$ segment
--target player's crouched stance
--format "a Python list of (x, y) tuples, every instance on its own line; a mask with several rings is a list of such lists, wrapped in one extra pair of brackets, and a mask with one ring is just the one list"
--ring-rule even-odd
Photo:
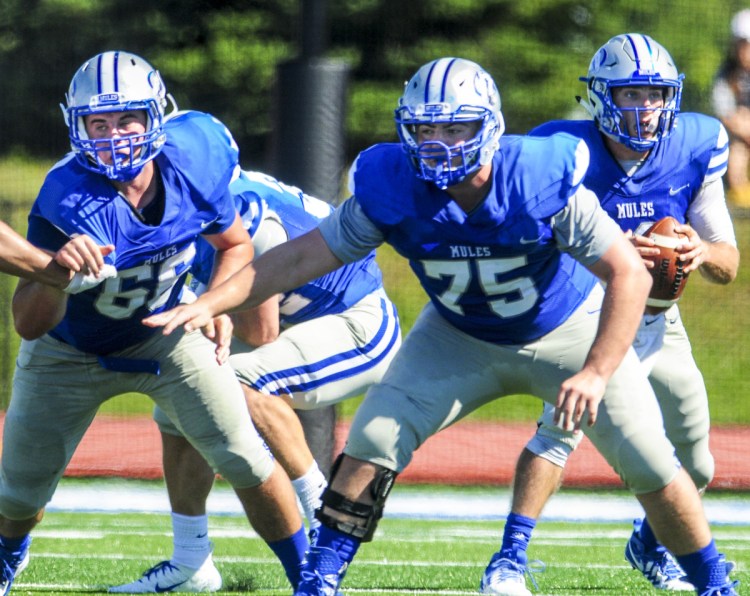
[[(430, 299), (381, 381), (370, 389), (356, 413), (344, 452), (335, 466), (318, 515), (322, 524), (302, 570), (296, 596), (334, 596), (361, 543), (372, 538), (397, 474), (408, 465), (415, 450), (431, 436), (497, 397), (520, 393), (533, 394), (556, 406), (557, 423), (570, 431), (581, 428), (640, 501), (666, 547), (673, 550), (700, 596), (736, 595), (705, 518), (699, 494), (687, 472), (675, 465), (674, 449), (666, 437), (658, 404), (632, 346), (650, 287), (650, 278), (637, 251), (602, 209), (595, 195), (580, 184), (590, 158), (586, 144), (564, 134), (542, 139), (503, 135), (499, 93), (491, 76), (475, 63), (455, 58), (443, 58), (424, 65), (407, 84), (395, 116), (401, 144), (378, 144), (358, 156), (352, 182), (353, 196), (314, 231), (276, 247), (194, 302), (149, 318), (147, 324), (164, 325), (166, 334), (183, 324), (187, 330), (207, 324), (217, 312), (257, 305), (274, 294), (356, 259), (386, 241), (407, 259)], [(492, 562), (480, 583), (483, 594), (500, 594)], [(605, 282), (605, 290), (591, 271)]]
[[(338, 462), (318, 513), (322, 526), (308, 556), (296, 596), (330, 596), (336, 592), (360, 545), (372, 538), (397, 474), (408, 464), (414, 450), (433, 434), (493, 398), (517, 392), (535, 394), (557, 405), (562, 427), (580, 426), (656, 520), (658, 531), (674, 550), (701, 596), (733, 595), (735, 584), (727, 580), (727, 565), (713, 543), (696, 488), (685, 470), (675, 468), (674, 451), (663, 430), (657, 402), (635, 354), (623, 341), (632, 342), (649, 289), (639, 257), (581, 182), (589, 158), (586, 149), (565, 135), (547, 142), (507, 136), (495, 152), (502, 127), (499, 96), (490, 77), (478, 65), (459, 59), (442, 59), (423, 66), (407, 84), (395, 116), (404, 151), (382, 144), (359, 155), (354, 175), (353, 198), (340, 210), (338, 219), (322, 223), (320, 232), (336, 256), (347, 255), (365, 234), (341, 241), (342, 230), (377, 231), (409, 259), (432, 302), (419, 317), (381, 382), (371, 388), (355, 416), (343, 457)], [(512, 595), (503, 584), (494, 555), (480, 583), (481, 593)], [(591, 315), (603, 301), (597, 283), (581, 265), (586, 265), (608, 283), (604, 303), (600, 318)], [(455, 245), (470, 245), (465, 253), (482, 256), (460, 260)], [(630, 300), (635, 308), (623, 307), (622, 300)], [(489, 310), (472, 309), (481, 301)]]
[[(400, 326), (395, 307), (385, 294), (374, 250), (369, 255), (270, 300), (259, 307), (234, 313), (233, 354), (229, 361), (240, 380), (254, 424), (272, 454), (289, 476), (312, 533), (320, 526), (314, 515), (327, 482), (306, 442), (303, 429), (293, 409), (310, 409), (327, 406), (363, 394), (371, 384), (380, 380), (401, 343)], [(159, 407), (153, 413), (162, 435), (165, 483), (172, 504), (173, 552), (170, 560), (162, 561), (133, 582), (110, 588), (111, 593), (154, 593), (158, 586), (180, 584), (179, 591), (191, 592), (216, 591), (221, 585), (221, 578), (212, 561), (206, 504), (215, 474)], [(242, 172), (229, 186), (239, 212), (257, 255), (315, 228), (334, 209), (330, 205), (260, 172)], [(205, 291), (214, 267), (215, 249), (200, 238), (191, 271), (191, 287), (198, 296)]]
[[(28, 241), (67, 262), (87, 263), (96, 247), (112, 248), (104, 257), (111, 270), (98, 270), (102, 282), (92, 287), (84, 275), (67, 293), (28, 279), (19, 282), (12, 305), (15, 328), (23, 339), (16, 361), (11, 401), (6, 414), (0, 468), (0, 596), (8, 593), (16, 575), (27, 565), (31, 531), (39, 523), (76, 448), (104, 401), (130, 391), (150, 396), (218, 473), (232, 485), (252, 526), (277, 555), (291, 585), (296, 587), (308, 542), (289, 478), (266, 450), (251, 421), (240, 385), (231, 366), (222, 365), (217, 346), (199, 331), (166, 336), (142, 325), (143, 318), (179, 304), (199, 236), (216, 248), (215, 274), (210, 283), (218, 283), (253, 258), (252, 246), (227, 188), (238, 167), (238, 149), (228, 130), (211, 115), (193, 111), (165, 114), (170, 101), (159, 73), (143, 59), (127, 52), (109, 51), (87, 60), (73, 76), (63, 109), (73, 150), (50, 169), (29, 214)], [(187, 578), (164, 568), (154, 583), (154, 591), (181, 591), (191, 587)]]

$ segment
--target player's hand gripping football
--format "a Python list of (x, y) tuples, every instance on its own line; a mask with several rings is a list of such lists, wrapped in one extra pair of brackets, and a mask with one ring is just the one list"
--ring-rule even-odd
[(684, 270), (686, 274), (696, 270), (705, 262), (708, 250), (707, 244), (703, 242), (696, 231), (689, 224), (681, 224), (675, 227), (675, 232), (687, 235), (687, 241), (682, 243), (680, 250), (682, 260), (685, 264)]
[[(677, 224), (674, 229), (675, 233), (684, 234), (687, 238), (681, 242), (677, 250), (680, 254), (680, 259), (685, 263), (684, 268), (685, 275), (697, 269), (706, 261), (707, 247), (692, 227), (686, 224)], [(660, 250), (656, 245), (654, 240), (645, 236), (637, 235), (629, 230), (626, 235), (637, 250), (648, 269), (652, 269), (656, 266), (654, 261), (660, 254)]]

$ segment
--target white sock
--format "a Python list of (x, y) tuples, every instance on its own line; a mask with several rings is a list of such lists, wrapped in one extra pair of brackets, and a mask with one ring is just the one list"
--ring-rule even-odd
[(308, 521), (308, 529), (313, 530), (319, 527), (320, 523), (314, 516), (315, 510), (320, 507), (322, 494), (327, 486), (327, 482), (324, 475), (319, 468), (317, 462), (313, 461), (312, 465), (304, 475), (292, 481), (292, 484), (295, 490), (305, 516)]
[(188, 516), (172, 512), (173, 548), (172, 562), (194, 569), (199, 569), (211, 553), (211, 545), (208, 535), (208, 515), (194, 516)]

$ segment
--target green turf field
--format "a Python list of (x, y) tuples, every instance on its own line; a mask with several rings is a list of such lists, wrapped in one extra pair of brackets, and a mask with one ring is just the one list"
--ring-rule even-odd
[[(106, 585), (131, 581), (148, 567), (171, 554), (170, 524), (167, 515), (142, 514), (49, 513), (43, 524), (35, 531), (31, 563), (14, 584), (13, 594), (79, 594), (106, 591)], [(475, 594), (486, 562), (497, 547), (501, 523), (384, 519), (374, 542), (363, 545), (342, 586), (347, 594)], [(611, 523), (540, 523), (529, 556), (546, 562), (546, 571), (537, 574), (538, 594), (563, 596), (578, 594), (614, 595), (655, 593), (625, 561), (622, 554), (629, 532), (627, 525)], [(215, 543), (215, 560), (224, 578), (225, 590), (233, 593), (290, 594), (280, 567), (267, 546), (250, 531), (241, 516), (211, 517), (210, 531)], [(746, 586), (750, 582), (750, 526), (723, 526), (715, 531), (724, 551), (739, 565), (735, 575)]]
[[(70, 594), (104, 592), (107, 586), (132, 581), (150, 566), (170, 557), (172, 548), (168, 502), (163, 482), (64, 479), (42, 524), (34, 530), (30, 564), (14, 585), (13, 594)], [(498, 546), (509, 501), (509, 490), (485, 487), (455, 488), (396, 485), (374, 541), (363, 545), (344, 582), (345, 594), (475, 594), (486, 563)], [(539, 588), (534, 594), (557, 595), (590, 594), (604, 595), (657, 594), (623, 559), (623, 550), (631, 529), (630, 520), (641, 512), (635, 500), (624, 491), (586, 491), (564, 490), (553, 497), (546, 510), (547, 520), (538, 525), (529, 555), (546, 563), (546, 570), (536, 575)], [(250, 529), (228, 484), (219, 480), (208, 500), (210, 519), (209, 525), (216, 563), (224, 579), (226, 593), (291, 594), (279, 564), (267, 546)], [(711, 491), (705, 497), (707, 515), (714, 521), (714, 532), (721, 550), (737, 565), (736, 579), (750, 584), (750, 507), (739, 493)], [(591, 520), (613, 520), (594, 524)], [(136, 513), (134, 509), (156, 513)], [(91, 513), (103, 509), (108, 513)]]

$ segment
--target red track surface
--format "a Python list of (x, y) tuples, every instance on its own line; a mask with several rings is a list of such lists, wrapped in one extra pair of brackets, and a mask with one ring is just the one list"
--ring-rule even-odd
[[(497, 424), (463, 421), (429, 439), (415, 455), (412, 462), (399, 478), (399, 482), (500, 485), (508, 485), (511, 481), (517, 456), (535, 429), (534, 423)], [(161, 478), (161, 447), (158, 430), (150, 418), (128, 418), (98, 416), (86, 435), (66, 472), (67, 476), (116, 476), (146, 478)], [(711, 446), (716, 462), (716, 474), (711, 486), (715, 488), (750, 490), (750, 427), (717, 427), (711, 433)], [(587, 439), (567, 464), (564, 482), (566, 486), (619, 488), (622, 483)], [(336, 432), (337, 452), (343, 446), (348, 428), (341, 423)]]

